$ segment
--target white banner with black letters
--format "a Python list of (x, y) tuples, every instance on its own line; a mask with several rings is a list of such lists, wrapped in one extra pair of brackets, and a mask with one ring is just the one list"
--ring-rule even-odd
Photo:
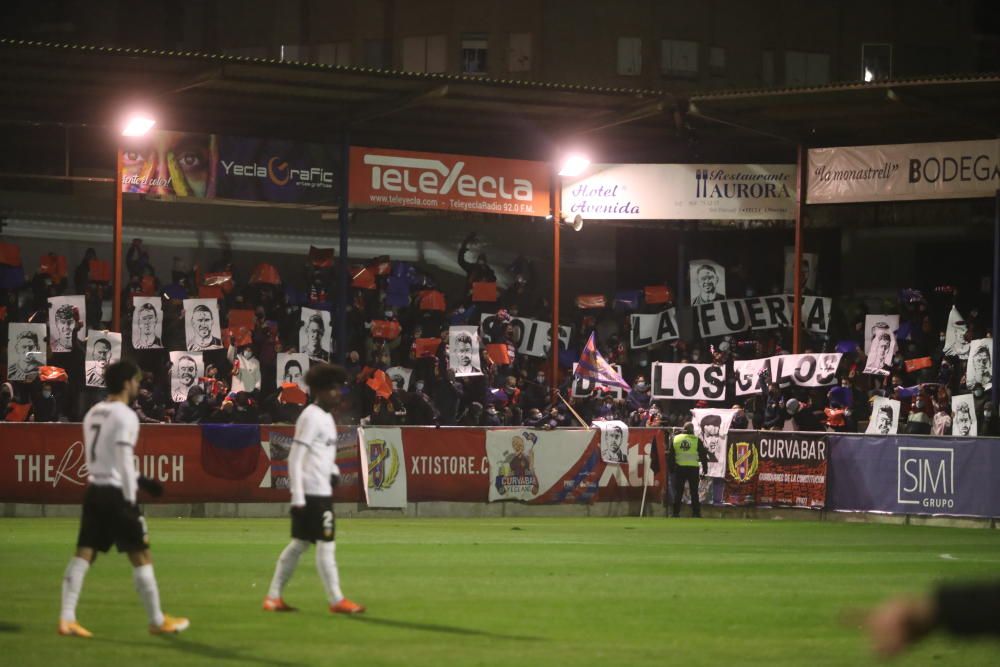
[[(513, 331), (513, 342), (517, 344), (518, 353), (539, 358), (547, 356), (550, 344), (549, 338), (551, 326), (549, 322), (526, 318), (512, 317), (511, 324)], [(481, 330), (485, 332), (491, 329), (496, 315), (484, 313), (481, 317)], [(560, 326), (559, 337), (563, 346), (568, 347), (572, 329), (568, 326)], [(486, 340), (488, 344), (496, 341)]]
[[(718, 337), (748, 331), (759, 331), (777, 328), (789, 328), (792, 323), (793, 295), (771, 295), (738, 299), (721, 300), (694, 306), (693, 311), (699, 334), (703, 338)], [(827, 333), (829, 326), (832, 304), (832, 299), (825, 297), (803, 296), (801, 313), (803, 326), (810, 333)]]
[(783, 387), (790, 385), (813, 388), (834, 385), (837, 379), (836, 374), (842, 357), (842, 353), (808, 353), (804, 354), (782, 355), (770, 357), (768, 361), (772, 381)]
[(955, 198), (980, 198), (993, 197), (1000, 186), (1000, 140), (989, 139), (979, 141), (863, 146), (809, 149), (809, 167), (807, 204)]
[(675, 308), (671, 308), (658, 313), (648, 314), (634, 314), (630, 315), (631, 323), (631, 332), (630, 345), (631, 349), (638, 349), (646, 347), (662, 342), (679, 339)]
[(741, 360), (734, 360), (735, 388), (735, 393), (737, 397), (762, 393), (767, 390), (764, 370), (768, 367), (769, 361), (768, 357), (759, 359)]
[(658, 362), (653, 364), (652, 375), (652, 399), (700, 400), (713, 401), (723, 400), (725, 395), (726, 367), (708, 364), (663, 363)]

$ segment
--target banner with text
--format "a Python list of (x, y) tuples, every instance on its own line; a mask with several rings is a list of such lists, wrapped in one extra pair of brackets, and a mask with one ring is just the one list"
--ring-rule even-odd
[(829, 443), (825, 434), (809, 434), (749, 431), (729, 431), (724, 497), (724, 503), (735, 505), (788, 506), (822, 509), (826, 503), (827, 478)]
[(350, 179), (349, 202), (352, 207), (402, 207), (543, 217), (549, 214), (549, 165), (543, 162), (359, 147), (352, 147), (350, 151)]
[(340, 172), (339, 148), (335, 145), (296, 143), (286, 141), (166, 131), (151, 131), (146, 136), (128, 139), (121, 147), (122, 171), (122, 192), (200, 199), (222, 199), (290, 203), (335, 203), (337, 199), (335, 184)]
[(863, 202), (952, 198), (980, 198), (993, 197), (1000, 186), (1000, 139), (976, 141), (821, 148), (809, 150), (808, 204)]
[(607, 220), (640, 219), (763, 220), (780, 219), (789, 220), (795, 217), (796, 165), (710, 164), (596, 164), (590, 166), (580, 178), (564, 180), (562, 199), (563, 211), (571, 218), (578, 214), (585, 219)]
[[(513, 342), (517, 347), (518, 353), (536, 357), (547, 357), (550, 344), (550, 332), (551, 324), (544, 321), (518, 317), (513, 317), (510, 323), (513, 329)], [(486, 343), (496, 343), (485, 332), (492, 330), (496, 315), (483, 313), (480, 319), (480, 328)], [(560, 343), (568, 348), (572, 327), (560, 325), (559, 332)]]
[[(792, 311), (794, 304), (794, 295), (772, 295), (739, 299), (718, 300), (694, 306), (693, 311), (699, 334), (704, 339), (743, 332), (792, 327), (793, 322)], [(830, 323), (832, 300), (826, 297), (803, 296), (801, 315), (803, 328), (812, 333), (827, 333)]]
[(659, 343), (679, 339), (675, 308), (670, 308), (659, 313), (647, 314), (631, 314), (631, 332), (630, 345), (631, 349), (639, 349)]
[(933, 514), (990, 517), (1000, 517), (1000, 486), (995, 481), (1000, 478), (1000, 456), (995, 439), (887, 436), (831, 435), (831, 474), (828, 492), (828, 510), (884, 512), (898, 514)]

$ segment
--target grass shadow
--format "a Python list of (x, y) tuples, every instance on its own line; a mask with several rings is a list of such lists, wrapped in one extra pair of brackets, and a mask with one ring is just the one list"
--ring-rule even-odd
[(505, 640), (528, 641), (543, 641), (543, 638), (531, 636), (496, 633), (482, 630), (437, 624), (413, 622), (374, 617), (369, 615), (352, 615), (347, 617), (352, 621), (405, 629), (469, 636), (474, 636)]
[[(164, 646), (179, 652), (215, 660), (226, 660), (235, 661), (245, 664), (265, 665), (271, 667), (295, 667), (299, 663), (263, 658), (247, 654), (239, 650), (234, 650), (187, 640), (177, 636), (169, 636), (165, 635), (158, 637)], [(156, 648), (148, 642), (96, 637), (92, 641), (146, 648)]]
[(23, 630), (22, 626), (18, 624), (2, 621), (0, 621), (0, 633), (18, 633)]

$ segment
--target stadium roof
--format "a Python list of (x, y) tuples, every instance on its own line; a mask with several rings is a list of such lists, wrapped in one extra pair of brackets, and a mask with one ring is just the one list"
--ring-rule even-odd
[(1000, 74), (991, 74), (794, 88), (675, 94), (664, 90), (612, 88), (455, 75), (400, 72), (197, 53), (73, 45), (0, 39), (0, 123), (110, 127), (123, 108), (139, 99), (155, 107), (159, 128), (324, 142), (336, 140), (343, 126), (350, 125), (352, 144), (550, 160), (557, 145), (582, 142), (600, 162), (720, 162), (725, 161), (774, 162), (794, 160), (794, 145), (801, 140), (812, 146), (992, 138), (1000, 133)]

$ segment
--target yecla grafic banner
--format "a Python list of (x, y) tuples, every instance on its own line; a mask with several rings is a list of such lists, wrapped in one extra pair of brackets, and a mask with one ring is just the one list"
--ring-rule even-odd
[(335, 202), (335, 181), (340, 170), (338, 146), (165, 131), (153, 131), (144, 137), (130, 140), (122, 148), (122, 192), (190, 198), (221, 199), (292, 203)]
[(350, 151), (350, 205), (364, 207), (403, 207), (543, 217), (549, 213), (549, 165), (543, 162), (359, 147), (352, 147)]
[[(524, 318), (515, 317), (510, 321), (513, 329), (513, 341), (517, 346), (518, 353), (534, 357), (547, 357), (550, 344), (550, 330), (551, 326), (549, 322)], [(572, 329), (571, 327), (560, 325), (559, 338), (562, 345), (568, 347)], [(480, 327), (482, 331), (488, 331), (492, 329), (493, 321), (495, 314), (485, 314), (481, 315)], [(487, 343), (496, 342), (487, 339)]]
[(631, 349), (639, 349), (663, 342), (679, 339), (675, 308), (670, 308), (659, 313), (647, 314), (634, 314), (630, 315), (631, 325), (631, 332), (630, 345)]
[(366, 502), (369, 507), (406, 509), (407, 504), (407, 472), (404, 453), (402, 431), (398, 428), (359, 428), (362, 481)]
[(728, 450), (726, 461), (724, 503), (736, 505), (787, 506), (822, 509), (826, 502), (826, 497), (829, 444), (826, 435), (747, 431), (731, 431), (728, 436)]
[(1000, 486), (995, 482), (1000, 476), (1000, 452), (992, 439), (962, 439), (899, 436), (879, 437), (852, 435), (830, 435), (832, 473), (828, 490), (828, 510), (886, 512), (896, 514), (935, 514), (992, 517), (1000, 516)]
[(86, 387), (106, 387), (105, 373), (107, 366), (121, 360), (122, 334), (113, 332), (91, 330), (88, 335), (85, 362)]
[[(538, 498), (552, 489), (574, 465), (579, 462), (593, 440), (594, 432), (589, 430), (565, 430), (550, 431), (514, 429), (510, 430), (489, 430), (486, 434), (486, 452), (489, 462), (491, 484), (489, 490), (489, 501), (510, 500), (528, 501)], [(594, 449), (595, 459), (599, 459), (599, 453)]]
[[(723, 336), (751, 330), (755, 331), (791, 327), (793, 322), (792, 312), (794, 295), (772, 295), (739, 299), (719, 300), (694, 306), (693, 311), (700, 336), (706, 338)], [(831, 314), (832, 300), (825, 297), (803, 296), (801, 314), (803, 326), (807, 331), (814, 333), (824, 333), (828, 331)]]
[(993, 197), (1000, 184), (1000, 139), (976, 141), (822, 148), (809, 150), (808, 203), (836, 203), (957, 198)]
[(796, 165), (712, 164), (596, 164), (590, 166), (581, 177), (564, 181), (562, 196), (563, 210), (572, 217), (579, 213), (583, 218), (602, 220), (641, 219), (762, 220), (794, 218), (796, 179)]

